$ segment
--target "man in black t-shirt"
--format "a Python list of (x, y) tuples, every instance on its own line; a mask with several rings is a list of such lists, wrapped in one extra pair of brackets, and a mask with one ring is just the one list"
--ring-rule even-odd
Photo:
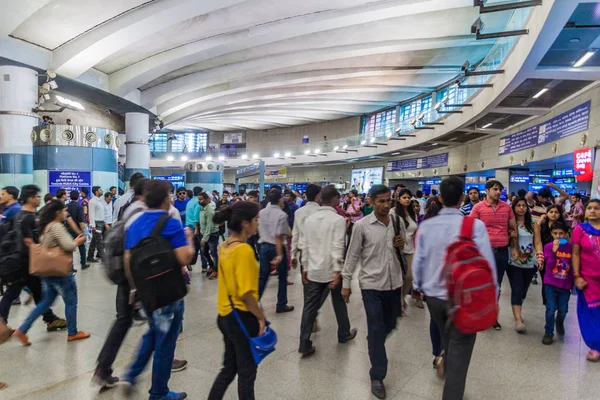
[[(20, 199), (23, 205), (22, 209), (15, 219), (15, 229), (19, 229), (20, 237), (22, 238), (21, 255), (22, 268), (23, 270), (22, 278), (13, 282), (7, 282), (8, 287), (4, 295), (0, 301), (0, 318), (7, 322), (10, 309), (13, 301), (17, 298), (24, 287), (29, 288), (37, 305), (42, 299), (42, 286), (40, 278), (29, 275), (29, 247), (33, 243), (39, 243), (39, 233), (37, 229), (36, 215), (35, 211), (41, 202), (40, 188), (34, 185), (26, 185), (22, 187)], [(66, 320), (56, 316), (50, 308), (43, 316), (43, 320), (47, 325), (47, 331), (55, 331), (59, 329), (66, 329)]]
[[(84, 222), (85, 224), (85, 217), (83, 207), (78, 203), (79, 197), (79, 192), (75, 190), (70, 192), (70, 202), (67, 206), (68, 219), (67, 220), (67, 229), (74, 238), (85, 232)], [(80, 261), (82, 270), (89, 268), (91, 266), (86, 261), (86, 248), (85, 244), (78, 247), (80, 255)]]

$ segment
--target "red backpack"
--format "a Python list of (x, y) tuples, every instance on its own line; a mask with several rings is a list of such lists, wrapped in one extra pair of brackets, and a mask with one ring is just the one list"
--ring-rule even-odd
[(493, 272), (487, 260), (483, 257), (472, 238), (475, 219), (471, 217), (465, 217), (463, 221), (459, 239), (448, 247), (446, 256), (447, 286), (451, 308), (450, 315), (456, 328), (462, 333), (469, 334), (489, 329), (496, 323), (498, 310), (496, 287), (494, 281)]

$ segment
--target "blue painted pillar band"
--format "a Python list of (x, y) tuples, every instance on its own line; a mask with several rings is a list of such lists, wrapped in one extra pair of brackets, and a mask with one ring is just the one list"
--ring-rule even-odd
[(33, 174), (33, 154), (16, 154), (0, 154), (0, 174)]

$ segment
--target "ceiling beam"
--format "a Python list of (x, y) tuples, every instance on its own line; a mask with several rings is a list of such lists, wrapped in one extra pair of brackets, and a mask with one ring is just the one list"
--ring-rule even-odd
[(552, 108), (540, 107), (503, 107), (499, 106), (492, 109), (491, 112), (495, 113), (508, 114), (520, 115), (537, 116), (544, 115), (550, 112)]
[(0, 21), (0, 39), (4, 39), (20, 25), (39, 10), (48, 4), (50, 0), (21, 1), (15, 0), (0, 0)]

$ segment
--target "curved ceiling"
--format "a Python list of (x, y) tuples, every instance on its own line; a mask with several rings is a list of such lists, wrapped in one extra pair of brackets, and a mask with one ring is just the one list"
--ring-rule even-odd
[[(167, 128), (220, 130), (264, 129), (318, 122), (371, 112), (428, 92), (456, 76), (465, 61), (476, 64), (488, 53), (494, 41), (476, 41), (469, 29), (480, 13), (471, 0), (241, 0), (106, 0), (102, 2), (73, 0), (40, 0), (12, 5), (16, 18), (10, 21), (11, 36), (52, 50), (52, 67), (61, 75), (75, 79), (92, 67), (108, 75), (111, 92), (124, 97), (136, 89), (141, 90), (142, 105), (162, 116)], [(509, 16), (509, 11), (482, 15), (488, 31), (503, 31)]]

